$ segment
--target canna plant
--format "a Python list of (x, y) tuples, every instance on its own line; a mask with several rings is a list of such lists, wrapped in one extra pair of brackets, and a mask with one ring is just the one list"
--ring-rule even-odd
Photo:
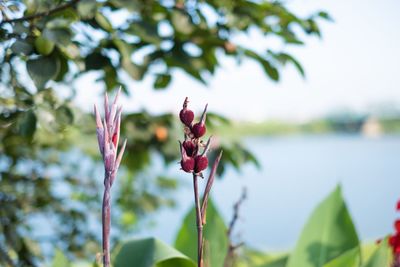
[(211, 136), (205, 144), (201, 138), (206, 134), (205, 119), (206, 121), (207, 104), (205, 107), (200, 119), (198, 123), (193, 123), (194, 118), (194, 114), (192, 110), (188, 109), (188, 98), (186, 97), (183, 104), (183, 107), (179, 114), (180, 119), (184, 126), (184, 141), (179, 143), (181, 154), (181, 162), (180, 160), (181, 169), (186, 172), (192, 173), (196, 216), (197, 238), (197, 263), (198, 267), (203, 267), (204, 244), (203, 233), (203, 227), (206, 223), (206, 212), (208, 203), (208, 199), (215, 176), (216, 171), (222, 155), (222, 150), (219, 154), (214, 163), (207, 182), (202, 199), (202, 203), (200, 203), (200, 199), (198, 185), (198, 177), (204, 178), (202, 171), (204, 171), (208, 166), (207, 151), (208, 153), (211, 143)]
[(118, 148), (120, 132), (122, 106), (117, 106), (118, 97), (121, 91), (119, 90), (112, 104), (110, 106), (107, 94), (105, 94), (104, 105), (104, 117), (103, 122), (95, 104), (94, 109), (96, 121), (96, 129), (99, 147), (103, 160), (105, 169), (104, 184), (104, 191), (102, 207), (102, 243), (103, 249), (102, 254), (104, 267), (110, 267), (110, 243), (109, 245), (111, 222), (111, 204), (110, 200), (111, 196), (111, 188), (115, 180), (126, 145), (127, 140), (125, 140), (118, 155)]

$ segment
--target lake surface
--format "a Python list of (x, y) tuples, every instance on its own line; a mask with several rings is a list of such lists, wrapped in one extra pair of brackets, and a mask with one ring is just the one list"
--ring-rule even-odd
[[(385, 136), (375, 139), (370, 139), (357, 135), (328, 135), (326, 136), (297, 136), (248, 138), (244, 142), (260, 161), (262, 166), (260, 170), (251, 165), (245, 166), (240, 173), (229, 168), (222, 180), (216, 181), (212, 193), (218, 208), (228, 222), (232, 215), (232, 205), (239, 198), (243, 186), (247, 186), (248, 198), (241, 209), (241, 217), (236, 227), (239, 239), (256, 248), (275, 251), (288, 249), (294, 246), (308, 217), (316, 205), (340, 183), (342, 190), (360, 237), (364, 241), (373, 241), (392, 232), (394, 219), (400, 215), (395, 213), (395, 205), (400, 196), (400, 136)], [(191, 179), (183, 173), (179, 173), (180, 179), (187, 181), (177, 195), (178, 209), (164, 209), (151, 218), (157, 223), (155, 227), (139, 234), (141, 235), (154, 235), (169, 243), (173, 241), (182, 219), (193, 203)], [(176, 166), (168, 171), (176, 175)]]

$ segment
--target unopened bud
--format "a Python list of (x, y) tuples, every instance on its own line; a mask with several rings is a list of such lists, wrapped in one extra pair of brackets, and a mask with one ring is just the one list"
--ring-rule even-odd
[(202, 114), (199, 122), (193, 125), (191, 130), (192, 130), (193, 135), (197, 138), (199, 138), (203, 136), (206, 132), (205, 119), (206, 121), (206, 114), (208, 105), (207, 103)]
[(188, 172), (188, 173), (193, 172), (193, 171), (195, 167), (195, 162), (194, 158), (190, 157), (185, 158), (187, 159), (182, 159), (180, 163), (181, 163), (181, 167), (183, 171)]
[(180, 112), (179, 116), (182, 123), (189, 127), (190, 127), (192, 123), (194, 118), (194, 114), (193, 111), (189, 110), (187, 107), (188, 102), (188, 98), (186, 97), (183, 106), (183, 108)]
[(206, 127), (204, 123), (199, 122), (199, 123), (194, 124), (191, 130), (193, 134), (196, 138), (199, 138), (203, 136), (206, 132)]
[(180, 162), (182, 170), (186, 172), (193, 172), (195, 165), (195, 161), (193, 157), (190, 157), (188, 156), (186, 151), (182, 144), (180, 142), (181, 158), (181, 162)]
[(194, 116), (194, 112), (188, 109), (182, 109), (180, 112), (179, 116), (182, 123), (190, 127), (192, 122), (193, 122)]
[(194, 169), (195, 173), (199, 173), (204, 170), (208, 167), (208, 158), (206, 156), (202, 156), (200, 155), (195, 157), (195, 167)]
[(188, 140), (183, 142), (183, 147), (185, 150), (187, 155), (189, 156), (193, 156), (195, 154), (196, 146), (192, 141)]

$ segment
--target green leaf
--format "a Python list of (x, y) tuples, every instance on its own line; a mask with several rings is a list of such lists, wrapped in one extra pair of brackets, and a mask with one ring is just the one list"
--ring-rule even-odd
[(297, 60), (292, 56), (286, 53), (280, 53), (276, 54), (271, 52), (269, 53), (273, 56), (283, 64), (285, 64), (289, 61), (290, 62), (295, 66), (298, 71), (302, 76), (303, 77), (305, 77), (305, 72), (299, 61)]
[(138, 239), (130, 241), (124, 244), (118, 252), (113, 267), (151, 267), (155, 266), (160, 267), (167, 267), (171, 266), (178, 267), (196, 267), (195, 263), (190, 259), (177, 250), (154, 238), (148, 238), (144, 239)]
[(77, 8), (78, 14), (84, 19), (90, 19), (94, 17), (96, 13), (97, 9), (97, 5), (95, 0), (83, 0), (78, 3)]
[(87, 71), (92, 70), (98, 70), (103, 69), (103, 68), (108, 66), (112, 66), (111, 62), (109, 58), (101, 54), (100, 52), (96, 51), (87, 56), (85, 59), (85, 68)]
[(172, 78), (170, 74), (158, 74), (156, 79), (154, 83), (154, 87), (155, 89), (159, 89), (166, 88), (169, 84), (171, 82), (171, 78)]
[(333, 18), (329, 15), (330, 14), (324, 11), (319, 11), (317, 15), (322, 18), (326, 19), (326, 20), (334, 22), (332, 21), (334, 21)]
[(17, 40), (12, 44), (11, 48), (12, 52), (13, 52), (16, 54), (21, 54), (28, 55), (30, 54), (32, 50), (32, 46), (27, 42), (23, 40)]
[(63, 28), (49, 29), (46, 28), (43, 32), (42, 34), (43, 38), (44, 38), (53, 42), (60, 46), (66, 46), (71, 43), (72, 35), (71, 30), (67, 28)]
[(32, 110), (27, 110), (29, 111), (24, 112), (19, 119), (18, 123), (19, 129), (19, 134), (21, 134), (23, 136), (31, 138), (34, 134), (36, 130), (36, 125), (37, 121), (36, 116)]
[(323, 267), (356, 267), (360, 266), (361, 262), (361, 254), (360, 249), (361, 248), (357, 247), (350, 250), (349, 250), (338, 257), (330, 261), (326, 264), (323, 265)]
[(390, 267), (392, 262), (392, 252), (390, 246), (389, 248), (388, 239), (387, 237), (386, 239), (382, 240), (375, 251), (371, 256), (369, 260), (363, 265), (361, 266), (366, 267)]
[(55, 252), (55, 255), (52, 262), (51, 267), (68, 267), (70, 266), (69, 261), (60, 250), (57, 249)]
[(113, 30), (112, 24), (110, 22), (102, 13), (98, 12), (97, 12), (95, 16), (95, 19), (96, 21), (100, 26), (102, 28), (106, 31), (108, 32), (112, 32)]
[(262, 66), (265, 72), (272, 80), (277, 81), (279, 80), (279, 73), (276, 67), (272, 65), (269, 61), (262, 58), (259, 58), (259, 62)]
[(339, 186), (323, 201), (317, 206), (304, 228), (295, 249), (289, 258), (287, 267), (320, 267), (349, 250), (359, 246), (359, 242), (356, 231), (351, 218), (341, 194), (341, 189)]
[(157, 24), (151, 24), (147, 22), (143, 21), (135, 21), (130, 25), (129, 30), (135, 35), (136, 35), (142, 39), (143, 41), (157, 45), (161, 43), (162, 39), (160, 37), (158, 33)]
[[(205, 257), (204, 261), (210, 263), (209, 266), (223, 266), (226, 253), (228, 248), (227, 229), (222, 218), (211, 201), (209, 201), (206, 216), (207, 222), (204, 226), (203, 231), (204, 231), (205, 249), (204, 253)], [(197, 233), (195, 208), (192, 208), (185, 218), (176, 238), (175, 245), (176, 248), (195, 261), (197, 261)]]
[(38, 52), (43, 55), (49, 55), (53, 50), (55, 45), (54, 42), (51, 41), (41, 36), (40, 36), (35, 39), (35, 47)]
[(58, 58), (50, 57), (38, 57), (40, 58), (32, 59), (27, 61), (27, 70), (30, 76), (38, 89), (42, 89), (48, 81), (56, 77), (60, 69), (60, 63)]
[(268, 262), (258, 266), (256, 267), (285, 267), (287, 263), (288, 259), (288, 256), (286, 255), (281, 257), (280, 257), (276, 259), (269, 261)]
[(255, 60), (260, 63), (263, 68), (265, 72), (272, 80), (277, 81), (279, 80), (279, 73), (276, 67), (274, 66), (267, 60), (255, 52), (250, 50), (247, 50), (247, 48), (244, 52), (246, 56), (247, 56)]

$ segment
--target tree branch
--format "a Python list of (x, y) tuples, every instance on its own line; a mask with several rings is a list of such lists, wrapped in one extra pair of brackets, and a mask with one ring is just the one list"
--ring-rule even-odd
[(7, 23), (12, 23), (24, 21), (27, 21), (42, 17), (50, 15), (58, 12), (73, 6), (81, 0), (71, 0), (71, 1), (62, 5), (56, 7), (52, 9), (46, 10), (48, 11), (41, 12), (27, 16), (22, 17), (20, 18), (10, 19), (6, 19), (0, 22), (0, 26)]

